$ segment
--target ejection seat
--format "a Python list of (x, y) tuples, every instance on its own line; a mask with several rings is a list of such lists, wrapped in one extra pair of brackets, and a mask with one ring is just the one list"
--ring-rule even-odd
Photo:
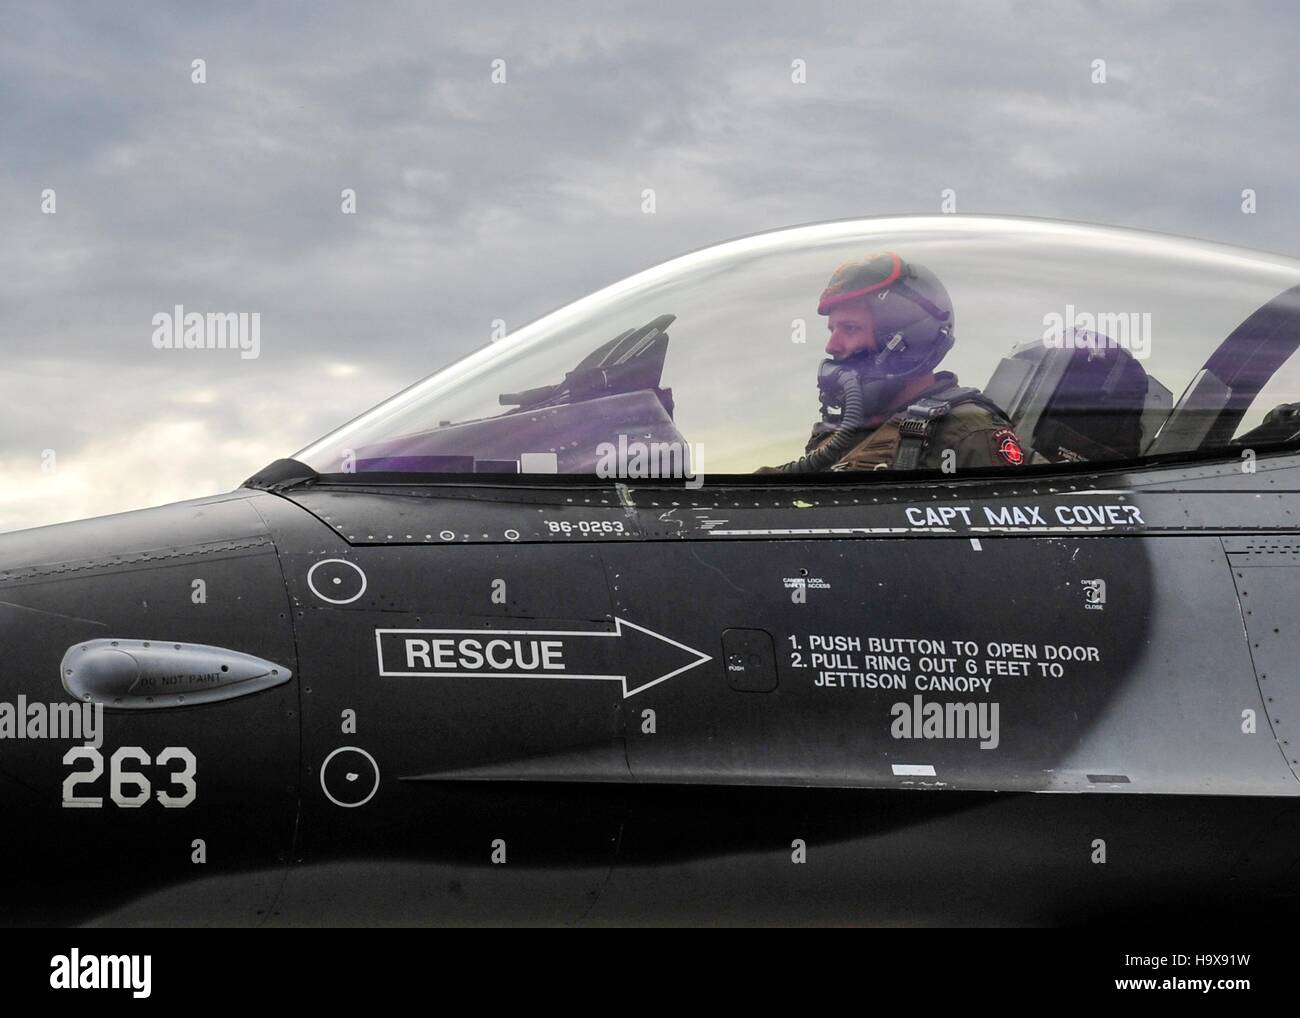
[[(1300, 437), (1300, 404), (1288, 401), (1272, 408), (1258, 426), (1237, 437), (1233, 437), (1261, 392), (1300, 347), (1300, 285), (1282, 292), (1251, 314), (1215, 349), (1176, 404), (1168, 420), (1146, 452), (1150, 455), (1191, 452), (1228, 446), (1243, 447), (1294, 444)], [(1280, 388), (1294, 392), (1294, 384)]]
[(983, 393), (1004, 409), (1033, 463), (1131, 460), (1142, 455), (1171, 409), (1172, 393), (1148, 374), (1131, 353), (1101, 335), (1086, 333), (1066, 336), (1072, 341), (1056, 348), (1037, 339), (1016, 347), (998, 364)]

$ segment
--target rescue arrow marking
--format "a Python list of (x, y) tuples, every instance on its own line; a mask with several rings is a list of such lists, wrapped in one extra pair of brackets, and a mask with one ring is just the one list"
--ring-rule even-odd
[[(576, 679), (620, 682), (625, 699), (712, 660), (710, 656), (644, 627), (616, 617), (614, 631), (511, 630), (493, 629), (375, 629), (375, 636), (379, 677), (453, 678), (461, 677)], [(617, 638), (625, 636), (625, 629), (633, 630), (686, 652), (694, 660), (647, 682), (631, 685), (627, 674), (567, 672), (563, 657), (566, 640), (590, 638)], [(384, 636), (399, 637), (406, 660), (385, 665)], [(510, 670), (519, 666), (530, 670)], [(416, 670), (417, 661), (425, 667)]]

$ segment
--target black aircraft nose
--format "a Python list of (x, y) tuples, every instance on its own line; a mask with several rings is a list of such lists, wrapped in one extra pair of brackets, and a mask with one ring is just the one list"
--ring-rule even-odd
[(299, 714), (297, 664), (288, 598), (276, 550), (256, 503), (273, 495), (241, 490), (230, 495), (0, 535), (0, 640), (6, 664), (0, 671), (0, 815), (24, 835), (0, 845), (0, 923), (83, 921), (127, 900), (203, 874), (217, 876), (275, 863), (286, 855), (296, 795)]

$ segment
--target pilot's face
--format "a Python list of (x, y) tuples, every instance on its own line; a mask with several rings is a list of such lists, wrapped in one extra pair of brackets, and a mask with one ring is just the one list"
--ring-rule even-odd
[(849, 304), (831, 309), (827, 323), (830, 335), (825, 351), (834, 360), (841, 361), (863, 350), (876, 351), (877, 347), (874, 336), (874, 324), (869, 308), (863, 304)]

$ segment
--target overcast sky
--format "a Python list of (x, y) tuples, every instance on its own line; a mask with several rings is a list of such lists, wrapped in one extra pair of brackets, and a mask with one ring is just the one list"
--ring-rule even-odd
[[(967, 3), (490, 4), (25, 4), (3, 0), (0, 20), (0, 531), (222, 492), (409, 383), (487, 341), (495, 318), (513, 328), (605, 284), (682, 252), (747, 233), (824, 219), (939, 210), (941, 190), (955, 189), (959, 212), (1041, 216), (1152, 229), (1300, 255), (1295, 169), (1300, 160), (1300, 9), (1293, 4)], [(154, 349), (152, 317), (174, 307), (261, 313), (261, 355)], [(1242, 189), (1257, 190), (1258, 214), (1241, 213)], [(356, 190), (356, 214), (341, 212), (342, 189)], [(655, 189), (656, 213), (642, 212), (642, 189)], [(792, 61), (806, 61), (806, 84), (792, 82)], [(1092, 83), (1095, 59), (1106, 60), (1106, 84)], [(206, 82), (192, 82), (194, 60), (205, 61)], [(496, 60), (504, 61), (505, 83), (492, 82)]]

